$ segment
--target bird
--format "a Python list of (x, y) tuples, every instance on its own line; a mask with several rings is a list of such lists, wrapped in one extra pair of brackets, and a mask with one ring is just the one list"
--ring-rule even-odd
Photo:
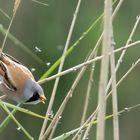
[(10, 55), (2, 52), (0, 54), (0, 91), (12, 100), (16, 101), (17, 103), (24, 104), (36, 104), (40, 102), (45, 103), (46, 98), (44, 94), (43, 88), (36, 82), (34, 77), (30, 70), (20, 62), (16, 59)]

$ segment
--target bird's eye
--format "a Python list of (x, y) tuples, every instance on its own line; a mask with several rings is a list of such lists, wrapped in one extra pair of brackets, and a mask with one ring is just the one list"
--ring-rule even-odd
[(25, 102), (31, 102), (35, 101), (39, 99), (39, 95), (38, 92), (35, 92), (31, 98), (28, 98), (30, 99)]

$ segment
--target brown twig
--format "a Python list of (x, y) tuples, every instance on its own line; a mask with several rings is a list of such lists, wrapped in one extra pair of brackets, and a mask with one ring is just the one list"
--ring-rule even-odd
[[(44, 84), (44, 83), (52, 80), (58, 78), (56, 77), (60, 77), (71, 72), (75, 72), (75, 71), (88, 65), (94, 62), (101, 60), (103, 56), (102, 55), (100, 56), (95, 57), (97, 58), (92, 59), (77, 65), (73, 67), (59, 73), (49, 77), (42, 80), (38, 81), (39, 84)], [(136, 41), (132, 43), (125, 46), (119, 48), (115, 50), (114, 49), (114, 53), (117, 53), (127, 49), (135, 46), (139, 44), (140, 44), (140, 40)], [(110, 52), (107, 54), (110, 55)]]

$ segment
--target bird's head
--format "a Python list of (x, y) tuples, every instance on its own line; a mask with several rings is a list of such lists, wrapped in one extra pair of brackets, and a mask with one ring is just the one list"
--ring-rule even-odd
[(31, 79), (27, 80), (26, 80), (23, 91), (22, 100), (23, 103), (26, 104), (36, 104), (40, 102), (45, 103), (46, 98), (45, 96), (42, 88), (38, 83)]

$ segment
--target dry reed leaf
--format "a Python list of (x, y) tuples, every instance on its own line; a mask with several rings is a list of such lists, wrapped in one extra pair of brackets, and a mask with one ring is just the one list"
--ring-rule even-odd
[(14, 5), (13, 11), (13, 15), (15, 15), (18, 8), (21, 2), (21, 0), (15, 0)]

